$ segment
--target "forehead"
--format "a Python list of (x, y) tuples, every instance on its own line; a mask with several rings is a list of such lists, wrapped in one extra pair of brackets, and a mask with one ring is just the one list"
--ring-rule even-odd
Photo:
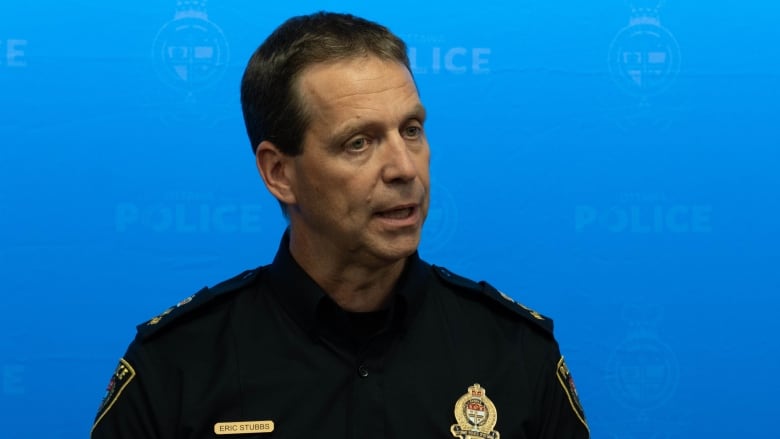
[(309, 110), (318, 110), (337, 109), (344, 106), (369, 101), (382, 101), (388, 103), (412, 100), (419, 104), (416, 86), (408, 69), (401, 63), (390, 60), (385, 60), (372, 56), (364, 56), (314, 64), (302, 71), (297, 80), (297, 90), (302, 101)]

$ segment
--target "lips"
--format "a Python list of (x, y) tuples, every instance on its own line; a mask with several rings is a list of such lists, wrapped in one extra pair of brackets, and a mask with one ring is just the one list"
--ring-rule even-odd
[(420, 209), (418, 203), (409, 203), (405, 204), (400, 204), (376, 211), (374, 214), (377, 218), (397, 224), (412, 222), (416, 222)]
[(383, 218), (392, 219), (405, 219), (409, 217), (414, 213), (415, 207), (406, 207), (404, 208), (400, 208), (383, 211), (377, 213), (377, 215)]

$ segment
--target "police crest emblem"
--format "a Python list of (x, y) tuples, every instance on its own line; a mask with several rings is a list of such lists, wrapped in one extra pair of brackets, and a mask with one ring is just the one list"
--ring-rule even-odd
[(498, 431), (493, 430), (497, 422), (497, 411), (495, 406), (491, 400), (486, 396), (486, 390), (476, 383), (469, 387), (466, 394), (462, 395), (457, 401), (455, 405), (454, 413), (457, 423), (452, 425), (450, 431), (454, 437), (462, 439), (499, 439), (500, 435)]

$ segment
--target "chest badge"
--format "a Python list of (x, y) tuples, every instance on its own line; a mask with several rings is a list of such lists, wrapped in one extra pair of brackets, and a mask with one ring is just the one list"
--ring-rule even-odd
[(466, 394), (462, 395), (455, 404), (454, 413), (457, 423), (452, 425), (450, 431), (454, 437), (462, 439), (499, 439), (500, 435), (498, 431), (493, 430), (497, 422), (497, 411), (495, 406), (491, 400), (486, 396), (486, 390), (476, 383), (469, 387)]

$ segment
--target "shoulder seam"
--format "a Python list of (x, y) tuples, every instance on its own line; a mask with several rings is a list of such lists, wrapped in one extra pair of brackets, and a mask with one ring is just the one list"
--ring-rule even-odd
[(553, 320), (518, 302), (506, 294), (497, 289), (487, 282), (483, 281), (477, 282), (467, 278), (458, 275), (443, 267), (432, 265), (435, 273), (446, 283), (464, 289), (473, 291), (487, 297), (502, 307), (532, 323), (536, 327), (552, 335), (553, 333)]
[(247, 270), (234, 277), (219, 283), (213, 287), (204, 287), (195, 293), (182, 300), (175, 305), (168, 308), (160, 314), (145, 322), (137, 326), (137, 332), (140, 339), (144, 340), (166, 328), (173, 322), (210, 302), (216, 298), (239, 290), (251, 283), (264, 266), (260, 268), (252, 270)]

